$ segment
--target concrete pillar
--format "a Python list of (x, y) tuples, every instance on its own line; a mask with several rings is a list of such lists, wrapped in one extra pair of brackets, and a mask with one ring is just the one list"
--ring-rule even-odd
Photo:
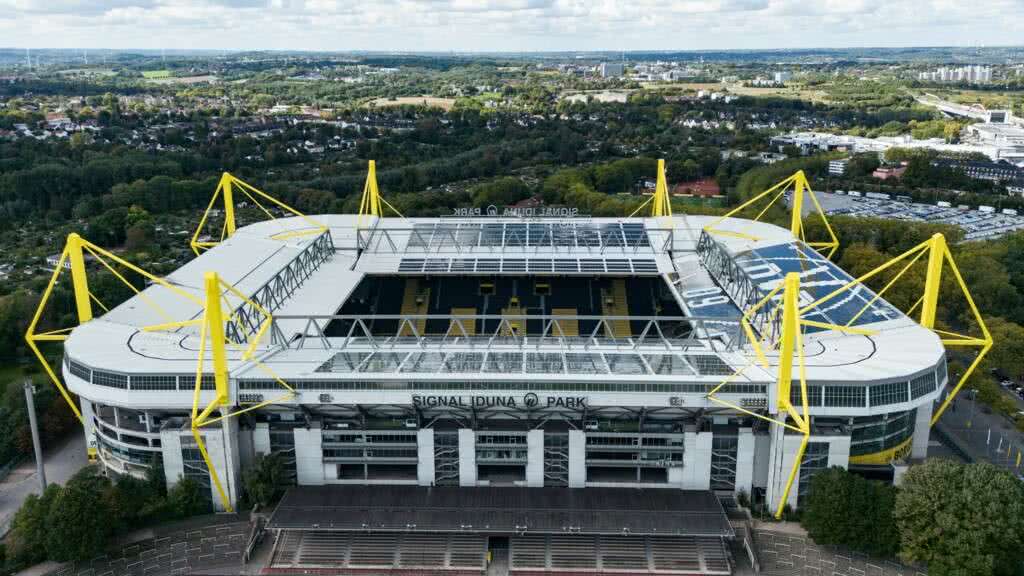
[(315, 420), (310, 423), (309, 428), (299, 427), (294, 428), (295, 442), (295, 450), (297, 481), (298, 485), (321, 485), (325, 483), (323, 459), (321, 422)]
[(94, 430), (94, 413), (93, 404), (85, 398), (79, 397), (80, 403), (80, 409), (83, 420), (83, 430), (85, 435), (87, 452), (95, 451), (97, 448)]
[[(774, 513), (781, 499), (792, 468), (796, 452), (802, 439), (800, 435), (786, 435), (784, 427), (778, 424), (770, 424), (770, 431), (771, 439), (766, 494), (769, 510)], [(799, 473), (796, 478), (791, 488), (787, 502), (795, 509), (799, 490)]]
[(738, 436), (735, 488), (735, 493), (744, 492), (749, 496), (752, 492), (754, 472), (755, 449), (756, 447), (755, 439), (751, 428), (740, 428)]
[(464, 428), (460, 428), (458, 432), (459, 460), (459, 482), (460, 486), (477, 486), (477, 472), (475, 442), (475, 430)]
[(684, 452), (683, 489), (692, 490), (710, 490), (710, 485), (712, 441), (714, 435), (710, 432), (704, 432), (686, 431), (684, 435)]
[(435, 481), (435, 463), (434, 428), (422, 428), (417, 431), (417, 452), (418, 456), (417, 469), (418, 486), (432, 486)]
[(570, 488), (581, 488), (585, 487), (587, 478), (586, 465), (586, 440), (585, 433), (581, 430), (569, 430), (568, 435), (568, 484)]
[(540, 429), (532, 429), (527, 434), (527, 439), (528, 457), (526, 469), (526, 481), (528, 487), (544, 487), (544, 431)]
[(930, 434), (931, 420), (933, 413), (933, 403), (930, 402), (917, 406), (915, 418), (915, 425), (912, 440), (910, 456), (914, 459), (924, 459), (927, 455)]
[(181, 429), (168, 427), (160, 431), (161, 445), (161, 449), (165, 478), (165, 482), (168, 489), (178, 482), (184, 476), (184, 470), (181, 449)]
[(829, 444), (828, 453), (828, 467), (840, 467), (846, 469), (849, 467), (849, 459), (851, 442), (851, 438), (847, 436), (845, 437), (828, 437)]
[[(221, 426), (214, 425), (204, 428), (200, 432), (206, 447), (209, 458), (216, 472), (227, 499), (234, 506), (237, 502), (240, 495), (240, 469), (237, 457), (237, 440), (234, 435), (237, 430), (237, 419), (227, 418), (221, 421)], [(213, 505), (215, 511), (224, 511), (225, 509), (221, 496), (211, 479), (211, 497)]]
[(262, 422), (260, 423), (256, 423), (253, 433), (253, 449), (255, 454), (260, 455), (269, 455), (271, 452), (271, 445), (270, 438), (269, 423)]
[[(231, 418), (225, 417), (221, 422), (221, 442), (223, 453), (224, 471), (221, 476), (230, 500), (233, 505), (238, 501), (242, 494), (241, 461), (241, 452), (239, 444), (239, 434), (240, 423), (238, 418)], [(226, 417), (230, 409), (224, 408), (221, 412)], [(218, 473), (222, 472), (218, 468)]]

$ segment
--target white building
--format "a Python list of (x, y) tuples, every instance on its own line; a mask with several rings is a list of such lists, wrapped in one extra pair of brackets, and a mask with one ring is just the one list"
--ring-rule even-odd
[(613, 78), (622, 77), (624, 74), (624, 64), (620, 62), (602, 62), (599, 67), (599, 72), (602, 78)]

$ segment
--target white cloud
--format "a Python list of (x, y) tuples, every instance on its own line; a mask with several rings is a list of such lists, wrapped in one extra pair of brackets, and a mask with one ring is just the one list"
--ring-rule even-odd
[(531, 50), (710, 49), (776, 47), (1003, 44), (1019, 43), (1024, 25), (1024, 3), (1020, 0), (980, 0), (967, 4), (959, 0), (818, 0), (812, 3), (802, 0), (230, 0), (0, 0), (0, 46), (35, 47), (278, 49), (359, 50)]

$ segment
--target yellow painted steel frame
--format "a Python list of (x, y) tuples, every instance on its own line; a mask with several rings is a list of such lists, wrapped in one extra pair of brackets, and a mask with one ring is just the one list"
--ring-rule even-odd
[(87, 252), (159, 314), (169, 319), (169, 314), (153, 301), (147, 298), (110, 264), (113, 262), (198, 304), (203, 304), (199, 299), (185, 291), (82, 238), (73, 232), (67, 238), (65, 245), (24, 336), (27, 344), (41, 364), (43, 369), (79, 420), (84, 421), (81, 413), (68, 391), (44, 357), (38, 345), (42, 342), (64, 342), (75, 326), (39, 333), (37, 328), (62, 271), (69, 265), (79, 326), (93, 319), (92, 302), (104, 309), (108, 308), (89, 291), (87, 272), (85, 265), (85, 252)]
[[(791, 212), (790, 230), (794, 237), (814, 248), (825, 253), (826, 258), (831, 258), (839, 246), (839, 242), (824, 212), (803, 171), (801, 170), (750, 199), (704, 227), (709, 234), (734, 237), (757, 241), (759, 237), (741, 232), (716, 229), (717, 226), (729, 218), (769, 197), (770, 201), (760, 211), (753, 220), (758, 221), (785, 193), (792, 186), (793, 190)], [(808, 242), (804, 231), (803, 212), (805, 193), (811, 200), (815, 211), (819, 217), (829, 237), (828, 241), (818, 241)]]
[[(283, 232), (270, 237), (276, 240), (283, 240), (298, 237), (318, 235), (326, 231), (327, 227), (277, 199), (263, 192), (228, 173), (224, 172), (212, 197), (190, 241), (191, 248), (198, 256), (201, 251), (215, 246), (234, 234), (236, 229), (234, 192), (239, 191), (250, 200), (272, 220), (277, 218), (256, 198), (260, 198), (304, 220), (311, 228)], [(224, 212), (224, 221), (218, 241), (200, 241), (200, 237), (206, 225), (210, 213), (221, 196), (223, 198)]]
[[(962, 346), (979, 348), (979, 351), (954, 388), (931, 418), (931, 426), (936, 423), (993, 346), (993, 339), (954, 260), (943, 235), (935, 234), (929, 239), (824, 296), (801, 309), (801, 315), (833, 299), (899, 263), (906, 262), (902, 269), (851, 319), (850, 324), (864, 312), (908, 271), (923, 255), (928, 254), (925, 283), (921, 298), (906, 312), (909, 316), (921, 305), (920, 324), (936, 333), (945, 346)], [(964, 335), (935, 328), (936, 315), (943, 270), (946, 263), (949, 267), (981, 333), (981, 337)]]
[[(271, 324), (272, 318), (269, 312), (229, 284), (221, 280), (215, 272), (207, 272), (204, 277), (204, 289), (205, 295), (204, 312), (201, 318), (144, 327), (145, 331), (167, 330), (187, 326), (200, 326), (200, 340), (191, 417), (191, 431), (210, 474), (211, 482), (216, 489), (225, 510), (230, 512), (233, 508), (214, 465), (210, 458), (201, 433), (202, 428), (272, 404), (292, 399), (296, 393), (294, 389), (255, 357), (256, 348)], [(227, 358), (227, 347), (242, 348), (226, 339), (222, 289), (247, 303), (264, 317), (259, 329), (241, 356), (242, 361), (251, 361), (280, 385), (285, 393), (279, 397), (263, 401), (233, 412), (212, 416), (215, 410), (229, 408), (231, 404)], [(215, 397), (200, 411), (201, 386), (208, 345), (212, 361), (215, 386)]]
[[(716, 403), (804, 435), (799, 447), (776, 512), (776, 519), (781, 517), (811, 434), (802, 326), (814, 326), (837, 330), (845, 333), (870, 334), (875, 332), (801, 319), (798, 305), (800, 290), (799, 273), (793, 272), (787, 274), (783, 282), (743, 315), (741, 323), (755, 351), (755, 357), (747, 366), (728, 377), (705, 396)], [(779, 355), (776, 388), (776, 412), (781, 414), (781, 419), (770, 417), (717, 397), (717, 393), (758, 360), (767, 370), (768, 360), (762, 346), (766, 344), (764, 336), (760, 339), (756, 336), (750, 323), (750, 317), (769, 302), (778, 298), (781, 290), (781, 302), (772, 313), (781, 315), (782, 330), (778, 341), (770, 344), (773, 349), (777, 345)], [(793, 374), (794, 352), (797, 361), (801, 403), (799, 407), (793, 405), (791, 401)]]
[(382, 205), (388, 208), (397, 215), (404, 219), (404, 216), (392, 205), (385, 200), (380, 194), (376, 177), (376, 168), (374, 160), (369, 160), (368, 171), (360, 206), (359, 213), (357, 220), (357, 229), (362, 229), (364, 221), (369, 220), (369, 217), (383, 217), (384, 213)]
[(657, 176), (655, 193), (634, 210), (628, 217), (632, 217), (641, 212), (649, 203), (651, 206), (651, 217), (672, 216), (672, 212), (671, 201), (667, 185), (664, 159), (659, 159), (657, 163)]

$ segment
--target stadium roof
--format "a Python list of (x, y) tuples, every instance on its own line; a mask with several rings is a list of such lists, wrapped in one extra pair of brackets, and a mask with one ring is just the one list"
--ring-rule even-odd
[[(773, 383), (775, 369), (753, 365), (744, 351), (714, 343), (724, 333), (738, 334), (739, 302), (749, 307), (775, 286), (786, 272), (798, 271), (806, 298), (818, 298), (851, 280), (849, 275), (775, 225), (733, 218), (716, 225), (716, 230), (741, 232), (746, 235), (716, 235), (712, 244), (700, 239), (710, 217), (547, 219), (482, 218), (380, 219), (365, 222), (358, 232), (356, 215), (315, 216), (329, 228), (327, 233), (280, 240), (273, 236), (309, 227), (303, 219), (281, 219), (249, 225), (168, 276), (168, 281), (199, 299), (204, 272), (216, 271), (246, 295), (265, 294), (276, 323), (257, 349), (259, 361), (289, 382), (317, 380), (441, 381), (538, 380), (553, 382), (581, 379), (618, 382), (721, 380), (722, 365), (742, 373), (737, 382)], [(366, 274), (405, 275), (468, 274), (469, 261), (479, 274), (482, 261), (499, 262), (486, 275), (566, 274), (570, 264), (590, 276), (660, 275), (688, 318), (699, 318), (696, 341), (648, 331), (645, 336), (614, 339), (598, 335), (564, 338), (548, 335), (505, 338), (499, 333), (457, 337), (351, 334), (344, 337), (325, 337), (325, 327)], [(936, 335), (860, 286), (814, 311), (817, 320), (841, 325), (850, 322), (877, 332), (871, 335), (845, 335), (828, 329), (807, 334), (807, 379), (837, 385), (904, 381), (935, 369), (945, 352)], [(195, 328), (180, 328), (172, 332), (148, 332), (141, 329), (148, 325), (197, 317), (202, 307), (157, 284), (112, 311), (76, 328), (64, 345), (67, 357), (95, 370), (117, 373), (195, 375), (198, 340)], [(235, 378), (264, 378), (252, 362), (242, 362), (240, 350), (229, 349), (229, 369)], [(717, 270), (701, 246), (718, 251), (729, 268)], [(753, 291), (743, 295), (735, 291), (738, 276), (746, 276)], [(242, 311), (240, 299), (225, 291), (225, 299)], [(416, 270), (402, 268), (409, 259), (420, 261)], [(192, 403), (180, 385), (181, 402)], [(158, 302), (160, 313), (147, 305)], [(868, 312), (856, 314), (868, 302)]]
[(358, 531), (461, 532), (499, 534), (525, 533), (544, 534), (611, 534), (733, 537), (734, 533), (721, 504), (712, 492), (651, 489), (571, 488), (368, 486), (304, 486), (289, 489), (271, 516), (267, 527), (277, 529)]

